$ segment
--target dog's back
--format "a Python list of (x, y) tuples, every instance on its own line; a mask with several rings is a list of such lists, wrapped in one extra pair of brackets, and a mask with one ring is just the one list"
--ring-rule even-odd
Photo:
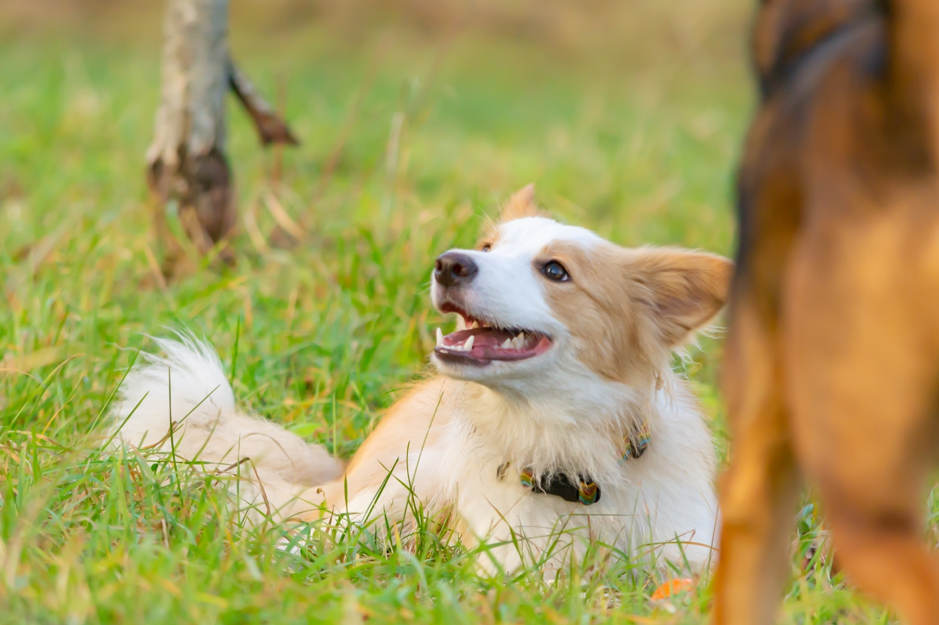
[(719, 623), (770, 623), (787, 572), (788, 524), (803, 476), (819, 487), (841, 563), (854, 582), (895, 606), (914, 623), (939, 623), (939, 567), (919, 542), (925, 474), (939, 451), (939, 428), (934, 417), (939, 365), (939, 208), (939, 123), (939, 3), (934, 0), (765, 0), (755, 27), (754, 56), (760, 87), (760, 108), (750, 128), (738, 181), (740, 232), (724, 387), (737, 451), (723, 491), (724, 537), (717, 583), (716, 619)]
[[(760, 87), (759, 110), (748, 135), (738, 181), (739, 237), (737, 283), (742, 288), (779, 291), (783, 266), (796, 231), (811, 221), (833, 217), (839, 220), (887, 208), (910, 211), (918, 202), (896, 201), (914, 181), (932, 181), (939, 144), (939, 4), (926, 0), (888, 3), (865, 0), (767, 0), (758, 16), (754, 31), (754, 61)], [(932, 34), (924, 25), (932, 21)]]

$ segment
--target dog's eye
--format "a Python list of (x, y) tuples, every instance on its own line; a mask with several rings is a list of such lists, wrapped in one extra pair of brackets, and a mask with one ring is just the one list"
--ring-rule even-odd
[(550, 261), (543, 266), (542, 271), (543, 273), (548, 279), (559, 282), (568, 281), (570, 277), (567, 271), (561, 264), (556, 261)]
[(489, 244), (485, 244), (481, 247), (481, 251), (484, 252), (489, 252), (491, 249), (491, 245)]

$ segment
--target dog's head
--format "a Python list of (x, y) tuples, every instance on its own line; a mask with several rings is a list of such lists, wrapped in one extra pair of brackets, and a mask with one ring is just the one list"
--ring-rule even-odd
[(503, 210), (500, 221), (490, 228), (473, 250), (452, 249), (438, 257), (432, 277), (432, 299), (438, 311), (460, 315), (459, 330), (445, 336), (438, 330), (433, 361), (442, 374), (529, 396), (607, 381), (635, 385), (650, 379), (666, 364), (670, 352), (712, 319), (722, 306), (729, 286), (731, 263), (720, 256), (668, 248), (623, 249), (585, 229), (561, 224), (541, 214), (533, 201), (534, 188), (530, 185), (514, 195)]

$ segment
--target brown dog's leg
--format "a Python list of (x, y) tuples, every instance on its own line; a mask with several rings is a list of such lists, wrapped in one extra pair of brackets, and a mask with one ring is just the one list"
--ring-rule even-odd
[(844, 572), (853, 583), (896, 609), (910, 625), (933, 625), (939, 623), (939, 563), (922, 542), (921, 512), (919, 504), (913, 509), (892, 511), (887, 516), (872, 510), (861, 512), (845, 502), (833, 505), (824, 495), (838, 559)]
[(923, 544), (923, 494), (939, 436), (935, 420), (935, 384), (939, 370), (931, 313), (935, 308), (936, 279), (917, 244), (924, 240), (909, 228), (928, 231), (929, 225), (921, 220), (910, 226), (909, 221), (884, 210), (868, 222), (837, 223), (809, 234), (793, 255), (793, 271), (785, 296), (786, 371), (792, 398), (793, 432), (806, 477), (817, 483), (839, 560), (847, 577), (857, 586), (897, 609), (907, 622), (918, 625), (939, 623), (939, 563)]
[[(808, 463), (807, 472), (812, 471), (820, 486), (819, 490), (841, 568), (851, 582), (895, 609), (912, 625), (939, 624), (939, 563), (923, 542), (923, 503), (925, 466), (915, 450), (918, 445), (916, 437), (936, 436), (919, 428), (903, 432), (904, 418), (893, 411), (878, 412), (877, 391), (898, 398), (901, 392), (882, 377), (883, 383), (865, 395), (860, 387), (856, 391), (859, 397), (823, 398), (816, 396), (815, 411), (809, 407), (804, 414), (804, 422), (814, 424), (812, 436), (826, 435), (827, 459)], [(875, 419), (880, 419), (879, 427), (867, 427)], [(866, 402), (871, 411), (863, 409)]]
[(721, 490), (722, 536), (715, 586), (714, 624), (757, 625), (772, 623), (788, 570), (788, 538), (799, 488), (798, 474), (792, 452), (786, 413), (781, 398), (778, 345), (771, 323), (750, 300), (740, 298), (734, 307), (732, 331), (729, 337), (723, 377), (734, 444), (730, 469), (725, 475)]

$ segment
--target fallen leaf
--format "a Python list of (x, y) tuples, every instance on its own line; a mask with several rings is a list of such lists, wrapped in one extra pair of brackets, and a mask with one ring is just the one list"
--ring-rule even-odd
[(695, 586), (695, 581), (690, 578), (675, 578), (665, 582), (657, 587), (651, 595), (651, 600), (662, 600), (673, 596), (679, 593), (689, 590)]

